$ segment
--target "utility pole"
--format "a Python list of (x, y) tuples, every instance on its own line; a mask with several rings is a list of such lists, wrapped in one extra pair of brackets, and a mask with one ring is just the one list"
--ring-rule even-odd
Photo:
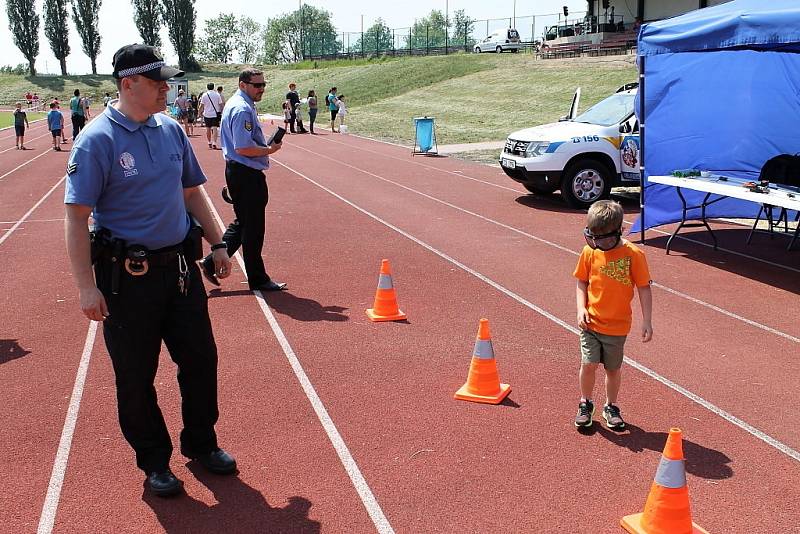
[(446, 0), (446, 8), (445, 31), (445, 55), (449, 54), (448, 53), (448, 48), (449, 42), (448, 44), (449, 22), (449, 2), (450, 1)]
[(516, 9), (516, 0), (513, 0), (513, 9), (512, 13), (513, 25), (512, 23), (513, 28), (516, 28), (516, 15), (515, 17)]
[(302, 5), (302, 0), (297, 1), (299, 5), (300, 19), (300, 60), (304, 59), (304, 41), (303, 37), (304, 29), (304, 21)]

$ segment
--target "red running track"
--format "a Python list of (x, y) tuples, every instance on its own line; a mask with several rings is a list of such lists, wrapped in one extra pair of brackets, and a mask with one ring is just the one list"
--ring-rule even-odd
[[(798, 366), (798, 256), (785, 253), (783, 241), (762, 238), (745, 248), (742, 228), (719, 224), (722, 251), (711, 251), (702, 232), (687, 234), (670, 257), (663, 253), (665, 237), (652, 231), (647, 253), (655, 283), (655, 340), (647, 345), (637, 341), (638, 309), (626, 355), (645, 373), (627, 365), (620, 402), (630, 426), (626, 433), (613, 433), (596, 423), (593, 432), (576, 433), (572, 423), (577, 397), (577, 352), (572, 272), (580, 246), (584, 215), (566, 210), (559, 201), (528, 196), (496, 169), (443, 158), (411, 158), (409, 150), (350, 136), (288, 136), (269, 173), (270, 199), (265, 257), (270, 274), (289, 283), (291, 291), (267, 295), (268, 313), (247, 289), (239, 265), (221, 289), (211, 291), (211, 312), (220, 353), (220, 440), (240, 461), (239, 477), (208, 476), (175, 453), (172, 468), (186, 483), (187, 495), (173, 500), (156, 499), (143, 492), (142, 480), (116, 422), (113, 377), (101, 335), (84, 351), (90, 326), (79, 312), (63, 246), (63, 170), (68, 153), (50, 153), (13, 170), (44, 150), (0, 154), (0, 197), (0, 266), (4, 273), (0, 373), (3, 417), (2, 442), (11, 444), (2, 460), (6, 491), (0, 499), (0, 523), (17, 532), (51, 531), (58, 532), (477, 532), (619, 532), (619, 517), (641, 510), (670, 426), (683, 428), (694, 519), (711, 532), (800, 532), (800, 516), (793, 504), (800, 473), (800, 434), (791, 417)], [(514, 388), (506, 404), (496, 407), (452, 401), (452, 393), (464, 382), (479, 317), (489, 317), (501, 378)], [(381, 257), (391, 258), (400, 304), (410, 317), (407, 323), (371, 324), (367, 319)], [(197, 137), (192, 140), (210, 181), (206, 189), (224, 222), (232, 215), (217, 193), (224, 182), (222, 157)], [(175, 370), (166, 353), (157, 380), (160, 401), (176, 444), (180, 425)], [(58, 445), (72, 421), (75, 429), (69, 447)], [(86, 371), (78, 408), (73, 388)], [(628, 221), (635, 219), (635, 204), (627, 201)], [(60, 491), (47, 488), (62, 479)]]

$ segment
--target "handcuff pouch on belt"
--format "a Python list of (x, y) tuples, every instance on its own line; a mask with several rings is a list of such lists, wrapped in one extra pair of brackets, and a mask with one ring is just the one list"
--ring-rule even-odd
[(141, 245), (131, 245), (127, 247), (125, 256), (124, 265), (126, 272), (133, 276), (141, 276), (146, 274), (149, 269), (149, 264), (147, 259), (148, 249)]

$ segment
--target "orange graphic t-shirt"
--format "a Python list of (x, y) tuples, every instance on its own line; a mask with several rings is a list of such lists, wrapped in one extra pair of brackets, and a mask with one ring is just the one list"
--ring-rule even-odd
[(650, 275), (645, 255), (639, 248), (624, 239), (622, 245), (609, 251), (604, 251), (585, 246), (581, 253), (573, 277), (588, 282), (588, 298), (587, 309), (590, 318), (589, 329), (607, 335), (628, 335), (632, 320), (631, 302), (634, 294), (634, 287), (647, 287), (650, 283)]

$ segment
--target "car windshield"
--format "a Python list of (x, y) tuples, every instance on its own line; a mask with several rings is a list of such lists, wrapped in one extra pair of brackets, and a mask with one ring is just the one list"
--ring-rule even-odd
[(605, 126), (610, 126), (619, 123), (631, 115), (634, 110), (634, 106), (635, 94), (627, 93), (617, 93), (601, 101), (588, 109), (573, 120), (576, 122), (595, 124)]

